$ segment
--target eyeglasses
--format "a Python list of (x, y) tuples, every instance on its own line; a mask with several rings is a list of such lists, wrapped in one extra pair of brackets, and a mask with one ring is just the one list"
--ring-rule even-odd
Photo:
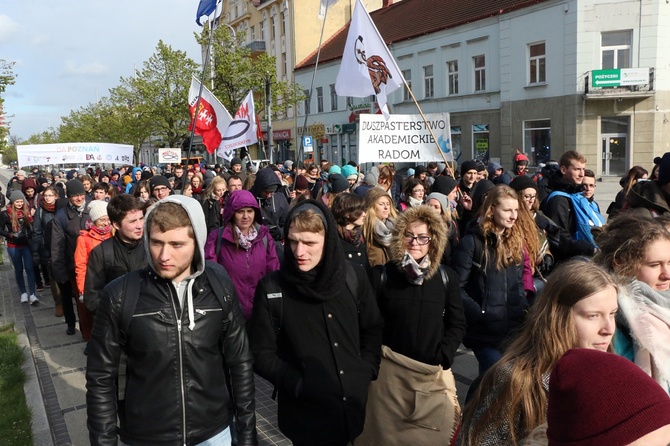
[(154, 187), (153, 191), (158, 192), (162, 192), (168, 190), (168, 188), (163, 186), (164, 187)]
[(404, 241), (409, 245), (411, 245), (415, 240), (418, 245), (426, 245), (433, 239), (429, 236), (422, 235), (418, 236), (406, 235), (408, 234), (404, 235)]
[(523, 195), (523, 198), (528, 201), (534, 201), (537, 197), (537, 195), (535, 194), (527, 194)]
[(412, 190), (413, 193), (424, 193), (425, 191), (425, 189), (423, 188), (417, 188)]

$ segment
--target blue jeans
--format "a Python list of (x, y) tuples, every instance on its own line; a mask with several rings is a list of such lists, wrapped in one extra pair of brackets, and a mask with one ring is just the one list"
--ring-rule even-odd
[(483, 347), (479, 348), (473, 349), (473, 352), (477, 359), (479, 364), (479, 374), (482, 375), (493, 365), (502, 358), (502, 353), (497, 349), (490, 347)]
[(35, 294), (35, 279), (32, 254), (30, 247), (26, 246), (27, 247), (8, 247), (8, 252), (14, 267), (15, 277), (18, 286), (21, 293), (26, 293), (26, 288), (23, 275), (24, 269), (27, 275), (29, 291), (30, 295)]

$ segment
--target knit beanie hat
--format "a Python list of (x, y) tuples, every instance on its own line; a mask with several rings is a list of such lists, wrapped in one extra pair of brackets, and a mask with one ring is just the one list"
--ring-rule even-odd
[(334, 166), (331, 166), (328, 172), (329, 175), (334, 173), (338, 174), (342, 174), (342, 170), (340, 166), (336, 165), (332, 165)]
[(150, 179), (153, 175), (153, 173), (149, 170), (143, 170), (141, 174), (141, 178), (140, 181)]
[(293, 165), (293, 161), (291, 160), (286, 160), (284, 163), (284, 168), (288, 170), (292, 169)]
[(294, 189), (303, 190), (304, 190), (308, 189), (309, 185), (307, 178), (303, 175), (298, 175), (295, 180), (294, 187)]
[(235, 157), (230, 161), (230, 165), (231, 167), (238, 164), (241, 165), (242, 163), (242, 162), (241, 158), (237, 157)]
[(476, 160), (476, 168), (477, 172), (481, 172), (486, 170), (486, 165), (480, 160)]
[(537, 184), (531, 178), (526, 175), (518, 175), (510, 182), (509, 186), (513, 188), (516, 191), (522, 191), (528, 188), (532, 188), (538, 190)]
[(437, 192), (447, 196), (457, 187), (458, 181), (453, 178), (449, 176), (441, 176), (436, 178), (431, 188), (431, 192)]
[(329, 180), (331, 184), (331, 191), (334, 193), (339, 193), (348, 190), (350, 186), (348, 181), (345, 177), (340, 174), (337, 173), (329, 175)]
[(553, 369), (550, 379), (548, 405), (548, 446), (624, 446), (670, 423), (670, 397), (655, 381), (630, 360), (614, 354), (590, 349), (571, 349), (561, 358)]
[(22, 192), (18, 190), (15, 190), (10, 193), (9, 198), (10, 203), (12, 203), (17, 200), (26, 200), (25, 196)]
[(77, 195), (85, 194), (85, 190), (82, 182), (77, 179), (71, 179), (65, 184), (66, 188), (67, 197), (71, 197)]
[(26, 174), (26, 171), (22, 169), (20, 171), (19, 169), (16, 173), (17, 176), (24, 176), (25, 178)]
[(662, 157), (659, 164), (660, 164), (658, 176), (658, 184), (663, 187), (665, 184), (670, 183), (670, 152), (666, 152)]
[(95, 200), (90, 202), (88, 206), (89, 214), (91, 221), (94, 222), (103, 217), (107, 216), (107, 208), (108, 202), (99, 200)]
[(472, 160), (469, 160), (462, 163), (460, 170), (461, 175), (463, 175), (467, 172), (471, 170), (473, 170), (477, 171), (477, 165), (476, 161)]
[(418, 165), (414, 168), (415, 174), (415, 176), (417, 176), (422, 173), (426, 173), (427, 171), (426, 167), (422, 165)]
[(364, 183), (373, 186), (377, 186), (378, 182), (378, 178), (375, 174), (374, 172), (370, 171), (364, 175)]
[(426, 203), (427, 203), (432, 199), (434, 199), (441, 203), (440, 204), (442, 208), (442, 212), (449, 209), (449, 201), (446, 195), (443, 194), (438, 192), (433, 192), (428, 195), (426, 199)]
[(170, 183), (169, 182), (167, 178), (161, 175), (155, 175), (157, 176), (153, 176), (150, 180), (150, 188), (153, 193), (154, 188), (158, 186), (165, 186), (171, 189)]
[(74, 178), (74, 174), (77, 173), (79, 173), (74, 169), (70, 169), (66, 174), (66, 179), (68, 180), (72, 180)]
[(356, 179), (358, 178), (358, 174), (357, 169), (353, 166), (347, 164), (341, 168), (341, 174), (347, 179)]

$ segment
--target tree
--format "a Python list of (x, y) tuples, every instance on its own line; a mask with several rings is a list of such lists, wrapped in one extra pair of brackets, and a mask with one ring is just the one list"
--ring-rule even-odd
[[(0, 118), (4, 117), (4, 102), (3, 95), (5, 92), (7, 87), (15, 84), (15, 76), (13, 72), (13, 67), (16, 62), (9, 62), (3, 59), (0, 59)], [(7, 147), (7, 142), (6, 140), (9, 132), (6, 124), (4, 125), (0, 125), (0, 152), (4, 152)]]
[[(266, 81), (270, 81), (272, 115), (280, 115), (285, 114), (286, 110), (305, 98), (300, 86), (278, 80), (276, 76), (276, 58), (264, 52), (259, 55), (252, 55), (251, 50), (244, 45), (246, 34), (242, 31), (237, 32), (235, 40), (226, 26), (219, 26), (214, 32), (212, 50), (212, 56), (214, 64), (213, 92), (233, 116), (249, 90), (253, 90), (256, 110), (257, 114), (265, 114), (265, 87)], [(207, 45), (209, 37), (209, 31), (206, 27), (201, 35), (196, 37), (201, 45)], [(205, 82), (209, 88), (211, 82)]]
[(188, 94), (192, 76), (196, 73), (197, 64), (182, 51), (174, 50), (161, 40), (156, 47), (156, 51), (136, 74), (129, 78), (120, 78), (121, 85), (110, 90), (112, 103), (117, 107), (121, 117), (122, 108), (126, 108), (123, 115), (136, 125), (144, 126), (147, 134), (140, 143), (150, 136), (161, 138), (171, 147), (177, 147), (186, 136), (189, 121)]

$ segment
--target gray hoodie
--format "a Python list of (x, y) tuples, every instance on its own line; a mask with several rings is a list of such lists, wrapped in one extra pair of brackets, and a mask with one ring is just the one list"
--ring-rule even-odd
[[(145, 216), (145, 222), (149, 221), (148, 216), (155, 208), (158, 204), (170, 202), (178, 204), (184, 208), (188, 215), (192, 226), (195, 238), (196, 250), (194, 256), (192, 267), (193, 271), (192, 274), (185, 278), (179, 286), (175, 284), (181, 302), (183, 294), (181, 286), (186, 284), (186, 297), (189, 314), (189, 329), (193, 330), (195, 326), (193, 299), (192, 286), (193, 288), (194, 279), (203, 273), (205, 269), (205, 261), (204, 248), (207, 236), (205, 216), (201, 204), (193, 198), (181, 195), (171, 195), (159, 201), (150, 207)], [(149, 248), (149, 228), (145, 227), (144, 236), (144, 245), (147, 256), (147, 262), (150, 268), (156, 273), (156, 269)]]

